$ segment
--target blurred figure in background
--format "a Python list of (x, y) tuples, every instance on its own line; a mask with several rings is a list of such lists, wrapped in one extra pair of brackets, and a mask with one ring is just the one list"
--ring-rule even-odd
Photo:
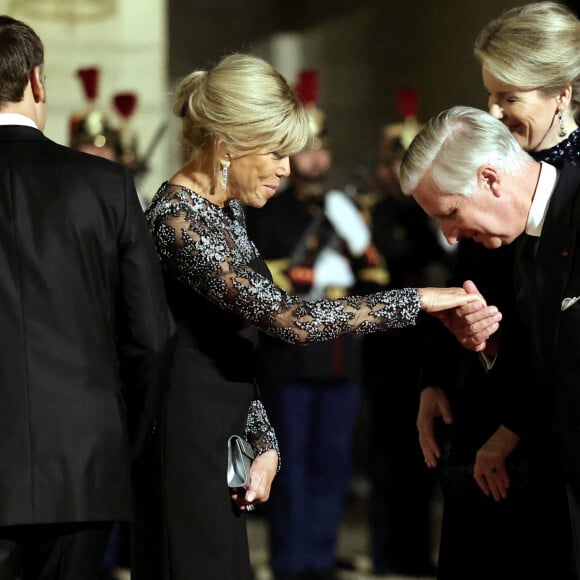
[[(132, 172), (136, 185), (148, 170), (148, 159), (161, 135), (159, 130), (146, 156), (140, 156), (137, 135), (129, 122), (135, 111), (138, 100), (137, 94), (133, 92), (120, 92), (112, 96), (112, 103), (115, 114), (98, 105), (101, 68), (95, 66), (79, 68), (76, 73), (81, 83), (86, 106), (70, 115), (69, 142), (71, 148), (123, 164)], [(138, 190), (137, 192), (142, 209), (146, 209), (147, 203)]]
[[(372, 565), (376, 575), (391, 574), (423, 576), (435, 575), (432, 560), (432, 539), (434, 526), (431, 515), (436, 488), (433, 474), (426, 469), (416, 436), (416, 415), (418, 403), (418, 373), (417, 356), (422, 344), (422, 323), (414, 327), (396, 330), (389, 334), (364, 336), (362, 345), (362, 381), (369, 417), (369, 473), (371, 484), (370, 519)], [(378, 161), (369, 187), (377, 202), (371, 207), (372, 240), (379, 254), (386, 262), (390, 278), (389, 287), (404, 285), (438, 285), (445, 281), (451, 257), (438, 238), (439, 229), (414, 201), (400, 192), (399, 171), (403, 154), (420, 127), (417, 121), (417, 97), (415, 89), (406, 89), (397, 94), (402, 121), (384, 126)], [(376, 290), (372, 282), (365, 291)]]
[[(335, 552), (344, 499), (351, 477), (353, 436), (359, 413), (360, 390), (359, 375), (359, 337), (341, 336), (327, 342), (298, 347), (265, 338), (261, 350), (260, 384), (280, 442), (283, 465), (272, 492), (270, 511), (270, 541), (271, 563), (276, 580), (297, 579), (335, 579)], [(328, 175), (333, 163), (322, 112), (316, 105), (318, 78), (316, 71), (302, 71), (296, 92), (305, 105), (315, 140), (314, 149), (291, 156), (291, 171), (288, 187), (258, 211), (249, 209), (247, 221), (249, 234), (270, 267), (276, 283), (291, 293), (312, 299), (344, 297), (356, 283), (356, 270), (370, 244), (370, 233), (357, 207), (344, 192), (328, 189)]]
[(80, 81), (85, 101), (85, 107), (71, 115), (70, 122), (70, 146), (75, 149), (114, 161), (121, 162), (121, 138), (120, 131), (113, 125), (111, 115), (97, 106), (100, 80), (100, 69), (96, 67), (85, 67), (77, 70), (77, 75)]

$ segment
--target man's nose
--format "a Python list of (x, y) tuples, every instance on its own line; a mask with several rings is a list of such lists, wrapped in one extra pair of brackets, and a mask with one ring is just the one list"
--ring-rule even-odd
[(456, 244), (459, 240), (459, 232), (456, 228), (450, 227), (444, 226), (446, 225), (441, 225), (442, 232), (444, 236), (448, 243), (452, 245)]

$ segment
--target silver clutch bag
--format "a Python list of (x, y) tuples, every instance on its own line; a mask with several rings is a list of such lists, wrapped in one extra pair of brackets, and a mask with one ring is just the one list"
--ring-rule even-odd
[(250, 479), (250, 467), (254, 457), (254, 453), (251, 444), (247, 442), (244, 438), (238, 435), (233, 435), (228, 438), (227, 459), (227, 483), (230, 488), (246, 488)]

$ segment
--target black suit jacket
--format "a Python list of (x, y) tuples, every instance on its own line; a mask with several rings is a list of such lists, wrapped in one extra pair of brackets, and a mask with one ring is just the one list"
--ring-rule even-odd
[[(57, 145), (35, 129), (19, 126), (1, 126), (0, 139), (0, 525), (123, 519), (129, 516), (130, 449), (129, 430), (137, 426), (129, 421), (145, 410), (153, 413), (171, 329), (159, 267), (130, 174), (122, 166)], [(144, 434), (132, 433), (141, 441)]]
[(560, 437), (568, 477), (576, 494), (580, 498), (580, 300), (569, 309), (562, 310), (562, 301), (566, 298), (580, 296), (580, 169), (566, 163), (562, 168), (557, 185), (550, 202), (541, 236), (537, 245), (535, 258), (531, 262), (525, 261), (521, 253), (516, 254), (516, 269), (519, 280), (519, 286), (517, 299), (522, 321), (526, 325), (532, 345), (533, 359), (542, 384), (546, 385), (546, 397), (552, 412), (555, 427)]

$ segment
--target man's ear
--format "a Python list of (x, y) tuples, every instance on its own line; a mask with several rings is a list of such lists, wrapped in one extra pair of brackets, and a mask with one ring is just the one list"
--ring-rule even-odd
[(36, 103), (42, 103), (46, 102), (46, 95), (44, 85), (43, 75), (41, 67), (37, 66), (32, 71), (30, 75), (30, 80), (31, 88), (34, 99)]
[(500, 197), (501, 193), (500, 188), (501, 181), (499, 172), (495, 168), (491, 166), (481, 166), (478, 171), (478, 182), (484, 187), (492, 192), (495, 197)]

